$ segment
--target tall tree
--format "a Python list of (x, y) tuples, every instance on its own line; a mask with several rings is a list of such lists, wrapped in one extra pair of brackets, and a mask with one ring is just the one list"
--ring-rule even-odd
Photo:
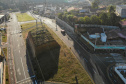
[(100, 14), (99, 17), (101, 21), (101, 24), (106, 25), (108, 24), (108, 17), (107, 13), (104, 13), (104, 12)]
[(92, 8), (98, 8), (98, 7), (100, 3), (100, 1), (98, 0), (94, 0), (92, 3)]
[(111, 5), (108, 7), (109, 14), (110, 13), (115, 12), (115, 6)]

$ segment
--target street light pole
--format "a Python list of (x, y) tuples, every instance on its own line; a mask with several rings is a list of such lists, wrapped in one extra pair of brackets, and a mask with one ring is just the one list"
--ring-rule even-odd
[(57, 30), (57, 26), (56, 15), (56, 8), (55, 10), (55, 18), (56, 24), (55, 22), (56, 26), (56, 32)]

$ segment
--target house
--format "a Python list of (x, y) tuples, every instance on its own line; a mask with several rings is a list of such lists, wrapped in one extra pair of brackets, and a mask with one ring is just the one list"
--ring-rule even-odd
[(89, 9), (83, 9), (78, 12), (80, 13), (85, 13), (89, 12)]
[(116, 13), (117, 15), (123, 17), (121, 18), (126, 18), (126, 5), (117, 5), (116, 8)]
[(119, 24), (120, 28), (126, 28), (126, 20), (124, 21), (120, 21)]

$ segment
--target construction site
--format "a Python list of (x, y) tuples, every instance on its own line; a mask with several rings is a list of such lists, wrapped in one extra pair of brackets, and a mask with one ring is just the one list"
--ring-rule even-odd
[(26, 41), (26, 45), (30, 55), (29, 55), (31, 59), (32, 63), (35, 73), (35, 74), (37, 78), (37, 80), (42, 81), (47, 80), (55, 75), (53, 74), (56, 74), (58, 69), (58, 63), (59, 57), (60, 47), (59, 45), (54, 39), (45, 27), (41, 28), (34, 29), (28, 33), (27, 39)]

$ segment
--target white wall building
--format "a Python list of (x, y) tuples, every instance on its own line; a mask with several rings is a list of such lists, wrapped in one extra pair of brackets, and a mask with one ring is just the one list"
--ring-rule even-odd
[(116, 11), (117, 15), (121, 16), (122, 18), (126, 18), (126, 5), (117, 5), (116, 7)]

